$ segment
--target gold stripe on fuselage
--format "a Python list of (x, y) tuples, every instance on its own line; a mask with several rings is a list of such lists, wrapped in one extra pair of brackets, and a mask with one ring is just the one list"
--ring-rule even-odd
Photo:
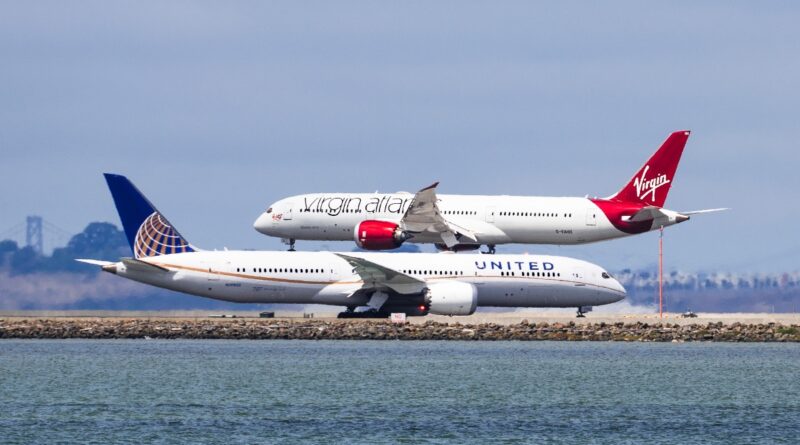
[[(150, 263), (161, 267), (205, 273), (238, 278), (282, 283), (297, 284), (308, 284), (329, 285), (338, 284), (342, 285), (359, 284), (364, 284), (363, 280), (341, 281), (320, 281), (289, 279), (284, 278), (268, 277), (231, 272), (226, 272), (186, 266), (155, 262)], [(499, 278), (506, 279), (518, 279), (535, 281), (558, 282), (577, 284), (581, 284), (617, 292), (617, 290), (612, 288), (595, 284), (571, 280), (541, 277), (517, 277), (482, 275), (475, 275), (473, 276), (463, 275), (457, 276), (439, 276), (421, 280), (426, 282), (430, 281), (455, 279), (464, 278), (495, 279)]]

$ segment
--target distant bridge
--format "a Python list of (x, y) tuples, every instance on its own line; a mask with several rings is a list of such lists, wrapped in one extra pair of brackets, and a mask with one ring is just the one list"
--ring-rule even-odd
[(24, 246), (33, 248), (39, 255), (43, 255), (47, 246), (49, 250), (59, 246), (65, 245), (73, 235), (69, 232), (48, 221), (44, 220), (41, 216), (31, 215), (26, 218), (26, 220), (0, 233), (0, 241), (5, 240), (12, 240), (17, 241), (20, 245), (24, 239)]

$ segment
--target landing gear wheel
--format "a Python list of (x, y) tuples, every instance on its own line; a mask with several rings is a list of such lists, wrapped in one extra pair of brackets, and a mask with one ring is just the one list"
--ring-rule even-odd
[(577, 312), (576, 318), (585, 318), (586, 316), (584, 312), (583, 312), (581, 307), (578, 307)]
[(353, 305), (351, 305), (346, 307), (346, 312), (351, 313), (355, 312), (355, 310), (357, 306)]
[(488, 250), (485, 252), (482, 253), (489, 254), (495, 254), (495, 246), (494, 244), (491, 244), (487, 245)]
[(360, 319), (382, 319), (389, 318), (390, 314), (388, 312), (378, 311), (380, 310), (369, 309), (369, 310), (357, 312), (351, 311), (340, 312), (337, 316), (338, 319), (353, 319), (351, 318)]

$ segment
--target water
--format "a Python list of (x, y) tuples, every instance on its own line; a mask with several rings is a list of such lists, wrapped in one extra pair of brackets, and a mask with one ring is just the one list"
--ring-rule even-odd
[(212, 341), (57, 341), (0, 340), (0, 442), (5, 443), (451, 443), (623, 443), (704, 444), (800, 443), (800, 344), (657, 344), (518, 342)]

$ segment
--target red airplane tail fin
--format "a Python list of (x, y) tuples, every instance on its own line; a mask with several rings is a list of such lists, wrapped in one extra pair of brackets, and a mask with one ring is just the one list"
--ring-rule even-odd
[(661, 146), (637, 172), (629, 182), (618, 192), (608, 199), (630, 202), (636, 202), (654, 206), (663, 207), (684, 148), (691, 131), (678, 131), (671, 133)]

